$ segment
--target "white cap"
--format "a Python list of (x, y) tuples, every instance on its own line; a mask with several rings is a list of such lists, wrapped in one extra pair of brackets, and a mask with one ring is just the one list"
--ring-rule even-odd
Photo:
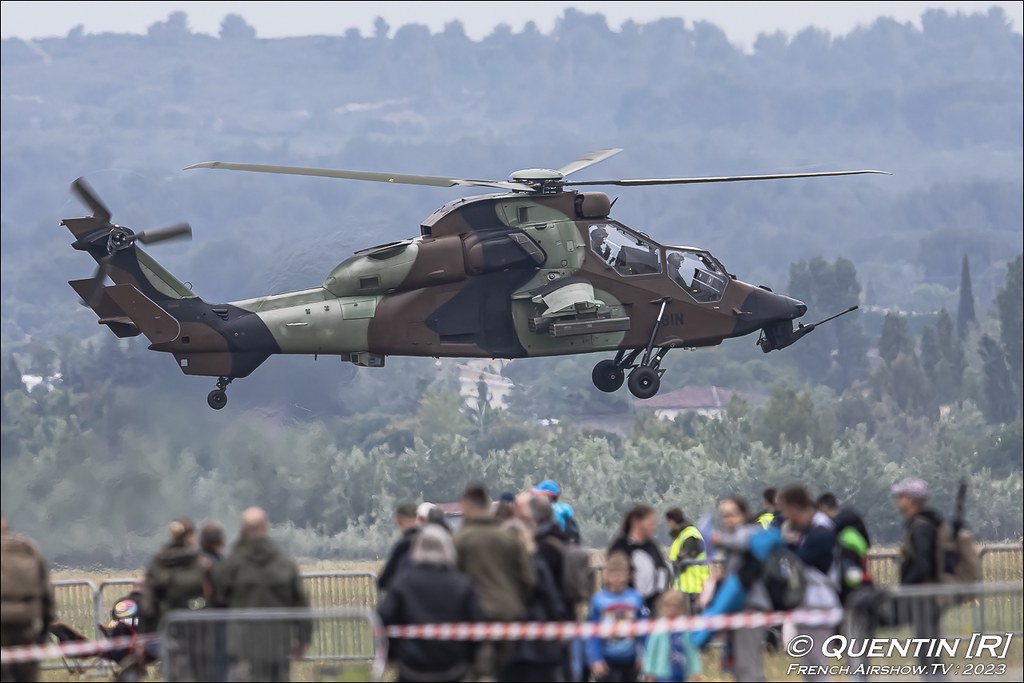
[(418, 519), (425, 520), (429, 517), (430, 512), (437, 507), (435, 504), (428, 502), (422, 502), (417, 508), (416, 514)]

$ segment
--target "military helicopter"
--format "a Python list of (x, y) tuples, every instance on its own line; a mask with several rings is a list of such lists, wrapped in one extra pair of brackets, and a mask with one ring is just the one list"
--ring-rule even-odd
[(325, 177), (441, 187), (486, 187), (500, 192), (456, 199), (437, 209), (421, 223), (419, 236), (358, 251), (335, 267), (320, 286), (226, 303), (207, 303), (138, 246), (192, 236), (189, 224), (138, 232), (111, 222), (112, 214), (82, 177), (72, 183), (72, 190), (92, 211), (92, 216), (61, 221), (74, 234), (73, 248), (87, 252), (99, 263), (93, 277), (68, 282), (117, 337), (146, 336), (152, 350), (171, 353), (184, 374), (217, 377), (216, 388), (207, 395), (210, 408), (223, 409), (229, 382), (249, 375), (272, 354), (329, 354), (363, 367), (382, 367), (388, 355), (435, 357), (517, 358), (603, 352), (615, 354), (596, 363), (591, 376), (599, 391), (614, 392), (626, 382), (632, 395), (644, 400), (657, 394), (669, 349), (715, 346), (725, 339), (760, 332), (758, 344), (765, 353), (790, 346), (821, 324), (792, 326), (808, 310), (803, 302), (736, 279), (707, 249), (664, 245), (610, 217), (612, 202), (604, 192), (576, 190), (588, 186), (676, 185), (885, 173), (865, 170), (712, 177), (594, 180), (569, 180), (568, 176), (623, 151), (615, 147), (590, 153), (558, 169), (534, 168), (516, 171), (506, 181), (208, 161), (187, 167)]

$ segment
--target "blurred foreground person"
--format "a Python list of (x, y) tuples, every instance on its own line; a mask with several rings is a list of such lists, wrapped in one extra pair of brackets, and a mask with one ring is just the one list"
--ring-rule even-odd
[[(240, 536), (230, 555), (215, 571), (215, 601), (230, 608), (308, 608), (309, 604), (296, 562), (269, 538), (269, 522), (265, 512), (256, 506), (243, 512)], [(290, 669), (289, 656), (301, 660), (311, 640), (313, 623), (307, 618), (290, 621), (269, 622), (265, 621), (231, 621), (228, 625), (228, 650), (231, 661), (231, 679), (235, 681), (285, 681), (289, 679)]]
[[(715, 571), (714, 592), (703, 613), (707, 615), (745, 611), (772, 611), (771, 601), (764, 583), (756, 578), (761, 570), (752, 553), (752, 539), (764, 530), (759, 522), (751, 522), (748, 505), (742, 498), (732, 496), (721, 499), (718, 507), (721, 530), (712, 534), (711, 543), (724, 552), (724, 565)], [(722, 668), (724, 672), (732, 673), (737, 681), (765, 681), (762, 645), (766, 630), (762, 627), (730, 630), (725, 633), (725, 646), (722, 653)], [(710, 636), (710, 631), (700, 631), (691, 635), (694, 644), (705, 648)]]
[[(470, 580), (456, 569), (456, 551), (451, 536), (445, 529), (429, 523), (417, 533), (412, 543), (409, 566), (396, 576), (378, 609), (381, 621), (385, 626), (438, 623), (463, 623), (484, 621), (484, 616)], [(477, 645), (471, 641), (434, 641), (411, 639), (392, 639), (389, 646), (389, 658), (397, 663), (398, 681), (412, 681), (427, 682), (464, 680), (470, 670)]]
[[(900, 585), (918, 585), (938, 582), (941, 569), (937, 563), (940, 542), (939, 531), (943, 521), (941, 515), (928, 505), (929, 493), (928, 484), (922, 479), (908, 478), (892, 486), (891, 491), (898, 509), (905, 522), (901, 548)], [(917, 638), (933, 640), (938, 637), (941, 610), (935, 598), (922, 596), (914, 599), (901, 601), (896, 607), (896, 621), (902, 623), (911, 622)], [(941, 657), (928, 657), (925, 647), (918, 658), (919, 664), (927, 667), (926, 680), (943, 680), (933, 666), (942, 663)]]
[[(0, 519), (0, 566), (2, 573), (0, 584), (0, 643), (3, 647), (41, 643), (55, 614), (53, 594), (47, 565), (35, 542), (25, 536), (9, 531), (6, 518)], [(38, 681), (38, 662), (2, 665), (2, 681)]]
[(658, 521), (655, 509), (649, 505), (641, 504), (633, 507), (624, 517), (618, 535), (608, 549), (608, 555), (621, 552), (629, 558), (631, 569), (630, 586), (636, 589), (644, 598), (648, 610), (653, 613), (656, 607), (656, 603), (662, 592), (668, 588), (671, 571), (655, 539)]
[[(818, 509), (815, 500), (803, 485), (792, 485), (782, 490), (778, 495), (779, 509), (786, 520), (783, 526), (783, 538), (803, 563), (806, 580), (805, 595), (800, 607), (804, 609), (827, 609), (840, 607), (838, 578), (837, 543), (833, 523), (830, 517)], [(796, 623), (796, 627), (799, 633), (810, 638), (811, 642), (820, 643), (836, 632), (834, 625), (812, 626)], [(814, 667), (813, 671), (827, 671), (828, 660), (819, 647), (814, 647), (800, 661)], [(806, 675), (804, 679), (813, 681), (830, 680), (829, 676), (815, 673)]]
[[(537, 581), (532, 561), (520, 544), (500, 527), (500, 523), (489, 514), (491, 506), (486, 488), (479, 484), (471, 484), (464, 490), (461, 501), (464, 520), (454, 539), (457, 552), (457, 565), (471, 580), (486, 618), (492, 621), (516, 621), (524, 618), (526, 611), (526, 601)], [(513, 648), (511, 643), (483, 643), (477, 653), (477, 677), (493, 678), (500, 667), (509, 663)]]
[(686, 598), (684, 610), (684, 614), (691, 615), (699, 613), (699, 599), (709, 574), (708, 565), (699, 563), (706, 562), (707, 557), (704, 538), (695, 525), (686, 517), (681, 508), (675, 507), (665, 513), (666, 523), (672, 542), (669, 553), (669, 560), (676, 578), (672, 586), (683, 593)]
[[(648, 636), (644, 656), (644, 665), (643, 672), (645, 681), (681, 682), (690, 680), (693, 675), (702, 673), (700, 655), (690, 641), (688, 633), (679, 631), (656, 630)], [(659, 604), (658, 619), (673, 619), (685, 615), (689, 605), (689, 597), (680, 590), (670, 590), (663, 595)]]
[[(649, 613), (642, 595), (628, 585), (631, 572), (629, 557), (623, 553), (616, 552), (608, 554), (603, 573), (603, 588), (593, 595), (587, 620), (593, 623), (614, 623), (644, 619)], [(630, 636), (610, 638), (591, 636), (586, 643), (586, 655), (590, 670), (597, 682), (626, 683), (637, 680), (642, 664), (643, 638)]]
[[(204, 608), (212, 592), (210, 581), (211, 564), (200, 552), (197, 542), (196, 527), (190, 519), (184, 517), (172, 521), (169, 526), (170, 540), (153, 558), (148, 567), (142, 587), (142, 601), (140, 607), (140, 632), (153, 634), (159, 630), (167, 614), (173, 610), (191, 610)], [(202, 661), (206, 655), (202, 637), (190, 633), (168, 657), (167, 665), (174, 679), (192, 680), (202, 672)]]
[(408, 556), (413, 540), (421, 525), (419, 519), (417, 505), (410, 503), (403, 503), (396, 508), (394, 516), (395, 524), (401, 535), (400, 539), (394, 545), (377, 580), (378, 591), (385, 591), (389, 589), (392, 582), (397, 574), (408, 565)]
[[(536, 575), (536, 583), (526, 600), (526, 621), (541, 623), (563, 621), (565, 617), (565, 606), (555, 578), (546, 561), (539, 553), (531, 529), (521, 519), (512, 519), (503, 523), (502, 528), (519, 543), (530, 559)], [(563, 663), (563, 648), (558, 640), (521, 640), (516, 642), (509, 663), (499, 669), (499, 680), (520, 682), (535, 681), (544, 682), (548, 681), (555, 682), (564, 680)]]

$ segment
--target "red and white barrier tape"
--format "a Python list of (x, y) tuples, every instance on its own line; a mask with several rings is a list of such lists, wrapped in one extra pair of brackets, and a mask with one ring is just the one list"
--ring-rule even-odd
[(603, 622), (511, 622), (398, 625), (386, 627), (385, 634), (393, 638), (432, 640), (479, 641), (530, 640), (558, 640), (593, 637), (609, 638), (638, 636), (660, 631), (730, 630), (761, 627), (789, 622), (809, 626), (835, 625), (842, 620), (843, 610), (839, 608), (816, 610), (800, 610), (788, 612), (754, 612), (724, 615), (679, 617), (674, 619), (667, 619)]
[[(599, 637), (606, 638), (639, 636), (658, 631), (730, 630), (761, 627), (789, 622), (809, 626), (835, 625), (842, 620), (843, 609), (835, 608), (819, 610), (799, 610), (788, 612), (753, 612), (725, 615), (680, 617), (673, 619), (642, 620), (609, 622), (501, 622), (455, 623), (389, 626), (384, 631), (388, 637), (409, 639), (463, 641), (562, 640), (576, 638)], [(57, 644), (16, 646), (0, 648), (0, 662), (8, 664), (92, 655), (118, 649), (142, 647), (156, 640), (155, 634)]]
[(156, 640), (156, 635), (147, 635), (143, 636), (126, 636), (110, 639), (79, 641), (57, 644), (13, 646), (0, 649), (0, 661), (4, 664), (20, 663), (68, 657), (78, 657), (99, 654), (113, 650), (128, 648), (141, 647)]

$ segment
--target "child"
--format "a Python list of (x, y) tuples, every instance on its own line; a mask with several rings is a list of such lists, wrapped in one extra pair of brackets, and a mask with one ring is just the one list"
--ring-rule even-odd
[[(648, 635), (643, 672), (646, 681), (666, 681), (679, 682), (689, 680), (691, 675), (700, 673), (700, 660), (695, 648), (690, 644), (689, 637), (685, 632), (658, 630)], [(674, 619), (683, 615), (687, 604), (687, 598), (681, 591), (673, 590), (663, 595), (659, 604), (659, 618)]]
[[(628, 557), (621, 553), (613, 553), (608, 557), (603, 574), (604, 588), (592, 597), (588, 621), (598, 623), (629, 621), (646, 618), (647, 612), (643, 597), (629, 586), (630, 566)], [(594, 636), (587, 640), (587, 659), (592, 673), (597, 681), (636, 682), (642, 657), (642, 637), (603, 638)]]

